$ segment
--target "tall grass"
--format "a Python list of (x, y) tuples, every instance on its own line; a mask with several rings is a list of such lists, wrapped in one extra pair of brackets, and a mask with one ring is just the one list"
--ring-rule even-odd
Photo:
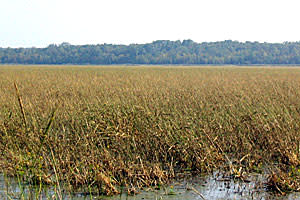
[(270, 174), (268, 188), (281, 192), (300, 190), (300, 136), (299, 132), (300, 120), (300, 68), (294, 68), (177, 67), (76, 67), (72, 66), (60, 67), (42, 66), (38, 67), (28, 66), (0, 66), (0, 171), (13, 176), (21, 176), (23, 180), (33, 184), (62, 184), (71, 191), (84, 188), (109, 195), (119, 193), (121, 187), (127, 187), (129, 193), (135, 193), (139, 188), (167, 183), (181, 173), (190, 172), (198, 174), (210, 172), (219, 169), (230, 172), (234, 177), (243, 178), (250, 171), (266, 171)]

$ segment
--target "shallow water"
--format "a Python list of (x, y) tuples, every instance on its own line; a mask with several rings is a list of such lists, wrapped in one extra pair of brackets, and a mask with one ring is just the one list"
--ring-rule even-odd
[[(112, 197), (98, 196), (84, 195), (79, 193), (75, 195), (63, 194), (63, 199), (70, 200), (86, 200), (91, 199), (114, 200), (141, 200), (145, 199), (162, 200), (203, 200), (201, 199), (220, 200), (235, 199), (239, 200), (256, 199), (266, 200), (275, 199), (279, 199), (300, 200), (300, 193), (293, 193), (283, 197), (278, 197), (271, 193), (266, 191), (262, 184), (257, 183), (262, 180), (262, 175), (253, 175), (249, 178), (250, 182), (233, 181), (232, 179), (215, 174), (210, 176), (185, 179), (175, 182), (167, 187), (163, 187), (158, 190), (150, 189), (147, 191), (142, 191), (138, 194), (134, 196), (128, 196), (125, 192), (120, 195)], [(15, 179), (8, 179), (1, 175), (0, 176), (0, 199), (9, 200), (13, 199), (14, 200), (25, 198), (26, 199), (40, 199), (44, 200), (51, 199), (58, 199), (54, 188), (46, 188), (42, 189), (40, 188), (21, 184)], [(36, 196), (39, 192), (40, 189), (43, 191), (41, 196)]]

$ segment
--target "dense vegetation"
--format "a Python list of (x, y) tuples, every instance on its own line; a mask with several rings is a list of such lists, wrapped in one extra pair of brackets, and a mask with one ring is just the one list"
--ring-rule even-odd
[(168, 67), (59, 67), (25, 67), (1, 66), (0, 73), (0, 172), (20, 177), (32, 184), (54, 184), (74, 190), (83, 187), (88, 187), (100, 193), (114, 194), (119, 192), (122, 185), (128, 188), (128, 193), (134, 193), (138, 188), (168, 183), (179, 174), (190, 172), (198, 174), (219, 170), (229, 173), (232, 177), (246, 180), (249, 172), (267, 173), (269, 177), (267, 187), (283, 194), (288, 191), (300, 191), (300, 114), (300, 68), (262, 68)]
[(300, 64), (300, 42), (272, 43), (244, 42), (244, 43), (230, 40), (221, 42), (197, 43), (191, 40), (175, 41), (162, 40), (147, 44), (115, 45), (110, 44), (94, 45), (71, 45), (67, 43), (63, 43), (59, 45), (50, 45), (45, 48), (0, 48), (0, 63), (37, 64), (232, 64), (239, 65), (243, 64), (247, 65), (252, 64)]

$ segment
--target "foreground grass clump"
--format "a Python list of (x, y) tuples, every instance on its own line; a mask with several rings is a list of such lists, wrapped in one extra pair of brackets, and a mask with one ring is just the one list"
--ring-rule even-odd
[(106, 194), (117, 194), (121, 187), (127, 187), (129, 193), (134, 193), (139, 188), (167, 183), (182, 172), (205, 173), (220, 169), (231, 173), (234, 177), (243, 178), (248, 171), (268, 171), (269, 175), (268, 188), (282, 193), (300, 190), (300, 100), (300, 68), (259, 68), (157, 67), (59, 67), (1, 66), (0, 74), (0, 171), (6, 174), (20, 177), (33, 184), (63, 184), (72, 191), (84, 188)]

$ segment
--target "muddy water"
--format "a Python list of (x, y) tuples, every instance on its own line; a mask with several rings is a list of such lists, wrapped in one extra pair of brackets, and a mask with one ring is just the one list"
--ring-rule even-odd
[[(125, 192), (120, 195), (111, 197), (84, 195), (80, 193), (71, 195), (69, 194), (63, 194), (63, 199), (70, 200), (85, 200), (92, 199), (115, 200), (142, 200), (146, 199), (161, 200), (201, 200), (205, 199), (214, 200), (220, 200), (235, 199), (239, 200), (252, 199), (259, 199), (264, 200), (279, 199), (300, 200), (300, 193), (293, 193), (283, 197), (279, 197), (267, 191), (262, 184), (259, 184), (263, 179), (261, 175), (253, 175), (249, 177), (247, 182), (235, 181), (226, 177), (216, 174), (206, 177), (196, 177), (182, 180), (175, 182), (167, 187), (162, 187), (159, 189), (149, 189), (146, 191), (142, 191), (138, 194), (134, 196), (128, 196)], [(16, 179), (8, 179), (1, 175), (0, 176), (0, 199), (8, 200), (15, 199), (46, 199), (58, 199), (56, 188), (41, 188), (20, 184)], [(43, 190), (42, 195), (37, 196), (39, 190)]]

